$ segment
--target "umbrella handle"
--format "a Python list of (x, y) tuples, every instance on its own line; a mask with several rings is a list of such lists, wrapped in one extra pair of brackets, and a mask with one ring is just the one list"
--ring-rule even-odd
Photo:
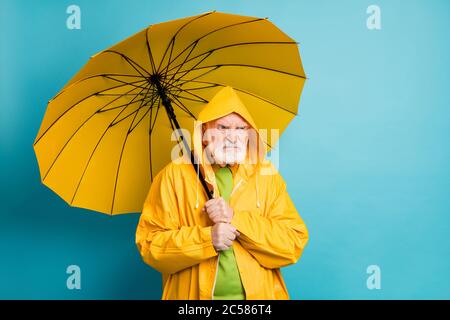
[(183, 142), (183, 144), (186, 150), (190, 155), (191, 164), (192, 164), (197, 175), (204, 189), (205, 190), (209, 200), (213, 198), (213, 196), (207, 185), (202, 173), (199, 168), (196, 164), (198, 160), (196, 158), (194, 154), (190, 149), (188, 144), (181, 131), (178, 123), (174, 114), (173, 117), (169, 116), (170, 121), (172, 121), (175, 126), (177, 130), (177, 132), (180, 138)]
[(170, 121), (172, 122), (175, 127), (180, 138), (183, 142), (183, 144), (186, 150), (190, 155), (190, 159), (196, 173), (207, 195), (209, 200), (213, 198), (213, 194), (209, 189), (204, 178), (202, 173), (200, 171), (198, 166), (196, 166), (196, 160), (194, 154), (190, 149), (189, 145), (188, 145), (186, 140), (183, 135), (178, 122), (169, 98), (167, 96), (158, 79), (156, 78), (152, 79), (154, 85), (155, 83), (157, 88), (163, 104), (165, 108)]

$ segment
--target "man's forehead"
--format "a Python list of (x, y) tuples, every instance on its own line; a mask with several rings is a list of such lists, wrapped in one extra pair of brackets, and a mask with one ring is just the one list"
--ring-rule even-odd
[(233, 112), (220, 118), (216, 119), (210, 122), (213, 123), (225, 125), (229, 125), (231, 124), (238, 125), (244, 125), (248, 124), (247, 121), (238, 114)]

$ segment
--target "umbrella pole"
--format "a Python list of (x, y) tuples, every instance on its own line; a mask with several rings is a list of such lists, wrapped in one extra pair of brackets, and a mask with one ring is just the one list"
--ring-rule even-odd
[(163, 104), (165, 108), (170, 121), (174, 124), (176, 129), (179, 136), (182, 141), (186, 151), (190, 154), (190, 159), (196, 173), (199, 178), (202, 185), (207, 194), (208, 198), (212, 200), (213, 196), (207, 185), (205, 180), (196, 163), (197, 163), (193, 152), (191, 151), (189, 146), (180, 129), (180, 127), (175, 114), (169, 98), (167, 96), (158, 79), (152, 79), (156, 86), (161, 99)]

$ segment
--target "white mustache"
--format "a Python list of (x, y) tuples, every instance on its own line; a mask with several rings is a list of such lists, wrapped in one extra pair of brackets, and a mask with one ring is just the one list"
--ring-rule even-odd
[(242, 149), (242, 146), (238, 143), (231, 143), (227, 141), (224, 143), (223, 143), (222, 147), (225, 148), (233, 148)]

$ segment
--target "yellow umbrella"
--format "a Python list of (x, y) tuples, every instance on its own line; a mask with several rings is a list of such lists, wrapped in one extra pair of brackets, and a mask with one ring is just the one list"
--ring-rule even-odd
[[(171, 138), (174, 128), (193, 129), (195, 119), (202, 107), (224, 86), (233, 86), (250, 112), (259, 128), (278, 129), (282, 132), (297, 113), (299, 101), (305, 78), (297, 43), (279, 29), (267, 19), (213, 12), (152, 25), (115, 45), (92, 56), (86, 64), (49, 103), (34, 144), (42, 182), (71, 205), (110, 214), (140, 212), (153, 177), (170, 161), (171, 151), (177, 142)], [(267, 137), (268, 150), (276, 142)], [(187, 139), (183, 139), (186, 149), (190, 152)]]

